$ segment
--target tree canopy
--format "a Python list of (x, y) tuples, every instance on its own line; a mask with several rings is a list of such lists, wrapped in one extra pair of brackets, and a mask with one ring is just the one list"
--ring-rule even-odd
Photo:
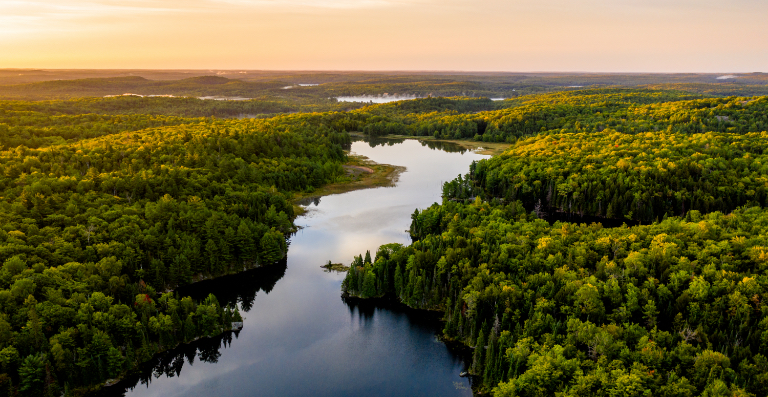
[[(464, 343), (474, 349), (470, 372), (480, 378), (477, 390), (499, 396), (621, 396), (765, 395), (768, 391), (768, 310), (761, 302), (768, 297), (766, 238), (768, 231), (766, 148), (766, 98), (674, 99), (675, 94), (617, 91), (613, 93), (595, 92), (549, 94), (516, 100), (515, 107), (454, 117), (483, 117), (489, 130), (515, 144), (503, 154), (471, 165), (469, 173), (443, 185), (443, 202), (413, 213), (410, 231), (414, 241), (411, 245), (390, 244), (381, 246), (374, 257), (355, 257), (341, 289), (352, 298), (392, 297), (413, 308), (444, 311), (444, 338)], [(633, 226), (605, 227), (601, 224), (544, 220), (557, 213), (598, 217), (608, 221), (635, 221)]]
[(4, 110), (1, 126), (9, 126), (0, 132), (4, 149), (0, 153), (0, 220), (0, 367), (0, 391), (13, 390), (23, 395), (59, 394), (66, 389), (86, 387), (120, 376), (159, 352), (202, 336), (218, 335), (241, 317), (232, 301), (223, 307), (213, 294), (198, 301), (170, 292), (189, 283), (275, 263), (286, 256), (288, 235), (294, 230), (292, 194), (311, 190), (342, 178), (345, 155), (341, 146), (349, 143), (349, 135), (327, 127), (325, 116), (310, 114), (250, 120), (187, 119), (171, 116), (79, 114), (53, 116), (50, 111)]

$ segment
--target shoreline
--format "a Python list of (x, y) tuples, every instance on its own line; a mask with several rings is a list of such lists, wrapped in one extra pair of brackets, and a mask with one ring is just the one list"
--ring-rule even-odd
[[(297, 194), (293, 198), (295, 218), (303, 215), (308, 211), (298, 203), (302, 201), (310, 202), (314, 199), (326, 196), (377, 187), (394, 186), (397, 182), (400, 174), (405, 171), (406, 167), (375, 163), (365, 156), (349, 154), (349, 160), (343, 166), (346, 172), (344, 178), (349, 180), (326, 185), (311, 193)], [(75, 389), (76, 391), (87, 394), (91, 393), (107, 393), (118, 388), (132, 376), (139, 376), (142, 368), (152, 364), (162, 357), (177, 350), (195, 346), (202, 339), (220, 338), (229, 333), (239, 333), (241, 329), (228, 328), (215, 335), (197, 337), (189, 341), (179, 342), (173, 346), (166, 346), (156, 345), (156, 350), (148, 361), (136, 362), (136, 367), (121, 373), (119, 377), (109, 379), (105, 382), (87, 387)], [(236, 270), (214, 277), (206, 277), (202, 275), (197, 275), (196, 280), (184, 287), (199, 285), (212, 280), (235, 275), (247, 271), (265, 267), (265, 265), (259, 264), (249, 267), (245, 267), (241, 270)]]
[(166, 346), (152, 354), (152, 357), (148, 360), (136, 363), (135, 367), (123, 371), (119, 377), (108, 379), (103, 383), (96, 384), (86, 387), (71, 389), (75, 395), (94, 396), (100, 396), (104, 397), (111, 396), (122, 396), (125, 392), (119, 390), (125, 390), (132, 387), (126, 385), (127, 382), (136, 381), (136, 388), (140, 383), (141, 377), (143, 373), (152, 368), (164, 357), (176, 353), (193, 348), (197, 349), (201, 345), (219, 339), (224, 339), (228, 335), (234, 334), (237, 337), (242, 330), (242, 325), (238, 330), (233, 327), (222, 330), (219, 334), (199, 336), (191, 340), (184, 342), (179, 342), (173, 346)]
[(309, 193), (301, 193), (294, 195), (292, 199), (295, 217), (302, 216), (308, 212), (306, 206), (316, 199), (327, 196), (346, 193), (351, 191), (382, 187), (389, 187), (393, 186), (398, 182), (400, 174), (406, 171), (406, 167), (387, 164), (379, 164), (362, 155), (348, 154), (348, 161), (342, 165), (346, 172), (342, 178), (346, 178), (347, 180), (326, 185)]

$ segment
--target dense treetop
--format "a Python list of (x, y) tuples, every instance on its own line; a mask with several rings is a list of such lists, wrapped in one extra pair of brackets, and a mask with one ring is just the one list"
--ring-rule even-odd
[(690, 210), (685, 218), (670, 218), (658, 224), (607, 229), (598, 224), (548, 223), (528, 213), (519, 202), (504, 206), (478, 202), (471, 204), (447, 202), (414, 214), (411, 232), (418, 241), (410, 246), (382, 245), (373, 261), (357, 258), (342, 286), (348, 293), (368, 298), (391, 293), (411, 307), (446, 310), (445, 336), (476, 347), (471, 372), (483, 376), (481, 388), (500, 396), (583, 395), (645, 394), (671, 396), (698, 395), (703, 392), (764, 394), (768, 371), (764, 299), (766, 288), (764, 268), (768, 212), (758, 208), (742, 209), (727, 215), (717, 212), (705, 216)]
[(472, 194), (522, 200), (529, 209), (538, 204), (552, 211), (645, 221), (652, 221), (667, 216), (684, 214), (692, 209), (708, 212), (717, 210), (727, 212), (744, 205), (768, 205), (768, 136), (765, 132), (737, 134), (711, 132), (688, 134), (662, 131), (624, 134), (608, 129), (601, 132), (542, 135), (522, 140), (502, 155), (480, 162), (474, 166), (471, 176), (479, 189), (462, 189), (455, 183), (447, 184), (445, 192), (449, 197), (465, 198)]
[[(51, 110), (26, 111), (12, 108), (1, 113), (4, 129), (0, 131), (6, 149), (0, 152), (0, 264), (0, 367), (0, 394), (11, 391), (33, 396), (90, 386), (118, 376), (152, 357), (154, 353), (201, 336), (219, 334), (240, 317), (235, 309), (221, 306), (213, 295), (199, 303), (166, 291), (188, 283), (274, 263), (284, 257), (287, 249), (286, 236), (294, 230), (292, 192), (309, 191), (343, 177), (343, 146), (350, 138), (327, 127), (323, 116), (308, 114), (249, 120), (182, 119), (177, 117), (138, 115), (53, 115)], [(30, 135), (26, 145), (13, 146)]]
[(49, 115), (79, 115), (91, 113), (105, 115), (160, 115), (190, 117), (214, 117), (225, 118), (250, 117), (258, 116), (262, 117), (282, 113), (325, 111), (355, 109), (364, 105), (352, 102), (337, 102), (331, 99), (291, 99), (270, 97), (247, 100), (209, 100), (187, 97), (168, 98), (163, 97), (118, 96), (109, 98), (82, 98), (63, 100), (35, 101), (0, 101), (0, 109), (6, 112), (19, 112), (26, 111), (37, 112)]
[[(384, 245), (373, 258), (358, 256), (342, 286), (349, 295), (364, 297), (391, 295), (413, 307), (446, 311), (445, 336), (476, 347), (471, 373), (483, 376), (480, 389), (500, 395), (632, 395), (765, 394), (768, 370), (764, 317), (766, 240), (768, 187), (766, 150), (768, 99), (764, 97), (710, 98), (682, 91), (612, 88), (563, 91), (499, 101), (476, 97), (428, 98), (377, 105), (338, 103), (319, 94), (329, 87), (284, 87), (261, 81), (267, 100), (211, 102), (193, 98), (115, 97), (30, 102), (0, 101), (0, 352), (0, 394), (43, 395), (103, 383), (176, 344), (227, 330), (240, 313), (212, 295), (199, 302), (170, 292), (189, 283), (274, 263), (286, 255), (288, 235), (294, 230), (291, 197), (343, 179), (344, 146), (354, 130), (372, 135), (397, 134), (511, 143), (505, 154), (473, 164), (468, 174), (443, 185), (444, 203), (413, 214), (412, 246)], [(539, 218), (558, 213), (637, 221), (642, 225), (605, 228), (599, 224), (549, 223)], [(140, 82), (150, 87), (181, 87), (189, 90), (246, 87), (225, 79), (204, 77), (173, 83)], [(417, 89), (470, 87), (436, 78)], [(80, 81), (74, 86), (137, 83), (127, 78), (118, 82)], [(394, 76), (378, 89), (414, 81)], [(365, 84), (329, 81), (344, 87), (365, 90)], [(264, 115), (253, 119), (215, 119), (256, 114)]]
[[(410, 232), (416, 242), (407, 247), (394, 243), (380, 247), (375, 256), (356, 257), (341, 287), (349, 296), (366, 298), (392, 296), (411, 307), (445, 311), (444, 336), (475, 348), (470, 372), (481, 377), (477, 389), (498, 396), (641, 396), (748, 396), (768, 393), (768, 313), (762, 302), (768, 295), (765, 263), (768, 232), (766, 146), (768, 140), (767, 97), (692, 98), (681, 93), (627, 90), (586, 90), (579, 92), (556, 93), (508, 100), (500, 109), (473, 114), (433, 113), (435, 120), (454, 120), (447, 129), (436, 129), (435, 137), (452, 136), (479, 139), (514, 143), (504, 154), (471, 165), (469, 173), (443, 185), (443, 203), (413, 214)], [(560, 213), (601, 217), (607, 221), (634, 220), (644, 224), (607, 228), (599, 223), (549, 222), (542, 219)], [(401, 130), (421, 136), (415, 121)], [(426, 115), (408, 115), (411, 121)]]
[(523, 97), (493, 103), (496, 110), (484, 110), (482, 101), (456, 98), (457, 105), (437, 109), (426, 102), (409, 101), (411, 109), (418, 105), (431, 112), (399, 112), (406, 104), (364, 108), (351, 113), (368, 116), (359, 128), (370, 135), (399, 134), (454, 139), (470, 138), (489, 142), (513, 142), (522, 137), (540, 134), (601, 131), (608, 128), (625, 133), (660, 131), (691, 133), (712, 131), (733, 132), (761, 131), (767, 129), (766, 110), (768, 100), (764, 97), (739, 97), (692, 99), (701, 97), (679, 92), (668, 91), (618, 89), (601, 89), (561, 92)]

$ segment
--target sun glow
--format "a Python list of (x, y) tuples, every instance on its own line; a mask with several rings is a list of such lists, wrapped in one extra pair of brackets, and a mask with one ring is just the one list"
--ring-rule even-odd
[(562, 0), (539, 2), (530, 0), (510, 1), (493, 0), (479, 4), (466, 0), (437, 1), (433, 0), (169, 0), (75, 0), (64, 3), (51, 0), (0, 2), (0, 67), (103, 68), (335, 69), (620, 71), (759, 72), (768, 62), (768, 34), (761, 19), (768, 14), (768, 3), (742, 0), (722, 4), (714, 1), (631, 1), (618, 3), (605, 0), (588, 0), (578, 3)]

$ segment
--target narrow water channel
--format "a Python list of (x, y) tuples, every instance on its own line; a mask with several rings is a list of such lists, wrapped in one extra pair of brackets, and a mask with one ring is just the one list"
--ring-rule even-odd
[(465, 358), (435, 338), (441, 327), (437, 316), (392, 305), (344, 302), (341, 298), (340, 284), (345, 274), (325, 272), (320, 266), (329, 261), (349, 264), (354, 256), (369, 250), (374, 254), (379, 245), (392, 242), (409, 243), (410, 216), (416, 208), (424, 208), (440, 200), (441, 183), (467, 172), (472, 161), (487, 157), (452, 146), (428, 147), (415, 140), (399, 141), (353, 142), (351, 152), (369, 157), (373, 161), (407, 167), (395, 187), (370, 189), (323, 197), (309, 204), (309, 213), (295, 222), (303, 228), (291, 238), (287, 260), (280, 264), (239, 275), (194, 285), (181, 293), (202, 297), (213, 291), (223, 302), (238, 302), (245, 318), (243, 331), (216, 338), (204, 339), (164, 355), (139, 376), (128, 379), (109, 389), (111, 393), (135, 396), (395, 396), (472, 396), (469, 380), (458, 376), (466, 367)]

